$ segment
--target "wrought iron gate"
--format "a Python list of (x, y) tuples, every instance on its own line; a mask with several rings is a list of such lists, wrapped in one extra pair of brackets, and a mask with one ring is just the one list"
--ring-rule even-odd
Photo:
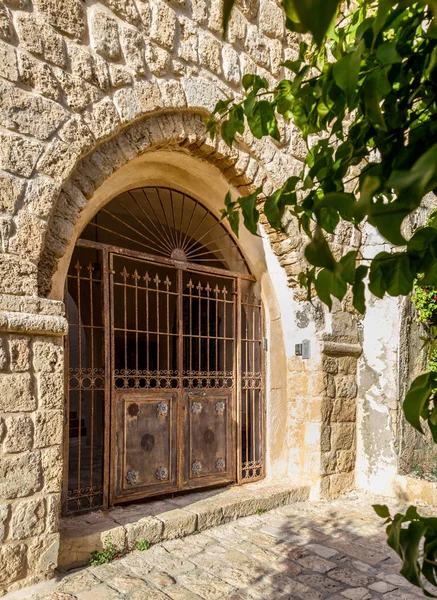
[[(263, 395), (262, 308), (257, 284), (247, 270), (229, 271), (228, 264), (237, 260), (235, 243), (219, 221), (199, 203), (172, 190), (158, 190), (160, 204), (151, 202), (148, 190), (141, 189), (145, 200), (130, 218), (120, 216), (120, 198), (111, 202), (105, 212), (118, 222), (118, 228), (113, 230), (96, 218), (76, 247), (67, 278), (66, 303), (70, 327), (67, 348), (65, 455), (64, 514), (72, 514), (131, 500), (183, 490), (258, 479), (264, 477), (264, 406)], [(153, 255), (137, 249), (135, 235), (124, 248), (113, 244), (117, 237), (127, 240), (126, 230), (140, 217), (155, 224), (154, 251), (157, 247), (158, 221), (167, 255)], [(103, 241), (95, 234), (100, 228), (106, 233)], [(127, 193), (138, 203), (137, 189)], [(211, 263), (206, 265), (199, 259), (206, 256)], [(214, 227), (220, 230), (219, 238), (213, 235)], [(154, 208), (153, 216), (146, 210), (149, 205)], [(192, 245), (183, 244), (183, 235)]]

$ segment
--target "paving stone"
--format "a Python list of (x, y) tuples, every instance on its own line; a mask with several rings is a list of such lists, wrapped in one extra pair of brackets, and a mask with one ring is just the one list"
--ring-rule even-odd
[(383, 581), (379, 581), (367, 586), (370, 587), (368, 588), (373, 590), (384, 594), (393, 590), (396, 589), (395, 586), (389, 584), (389, 583)]
[(368, 589), (364, 588), (351, 588), (342, 592), (342, 596), (351, 600), (367, 600), (371, 598), (371, 594)]
[[(371, 501), (342, 499), (331, 502), (306, 502), (276, 509), (261, 515), (252, 515), (180, 538), (161, 540), (147, 550), (131, 552), (111, 563), (70, 573), (48, 592), (36, 595), (32, 600), (228, 600), (391, 600), (417, 600), (422, 594), (399, 575), (401, 561), (386, 548), (385, 532), (369, 508)], [(80, 527), (103, 526), (111, 522), (124, 532), (139, 522), (152, 519), (169, 529), (170, 538), (191, 530), (199, 508), (207, 499), (196, 494), (196, 498), (185, 497), (116, 509), (105, 515), (88, 515)], [(214, 495), (210, 493), (209, 499), (216, 507)], [(77, 530), (80, 524), (74, 520), (74, 526)]]

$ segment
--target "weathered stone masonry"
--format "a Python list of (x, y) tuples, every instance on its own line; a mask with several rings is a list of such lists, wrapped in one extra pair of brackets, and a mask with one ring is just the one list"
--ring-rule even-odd
[[(50, 576), (57, 563), (58, 519), (62, 475), (63, 401), (63, 337), (66, 331), (62, 300), (64, 260), (74, 244), (81, 213), (87, 207), (94, 210), (93, 195), (111, 175), (142, 154), (165, 148), (210, 163), (226, 178), (235, 193), (246, 193), (262, 183), (267, 194), (299, 168), (306, 149), (292, 127), (283, 125), (281, 143), (254, 140), (248, 132), (232, 151), (220, 140), (207, 139), (202, 118), (220, 97), (238, 95), (242, 72), (257, 72), (273, 83), (284, 75), (280, 62), (296, 56), (299, 40), (284, 30), (284, 14), (275, 0), (240, 0), (232, 16), (227, 42), (222, 41), (220, 1), (208, 0), (8, 0), (0, 4), (0, 335), (0, 590), (12, 589)], [(278, 375), (271, 364), (272, 395), (286, 394), (287, 406), (276, 427), (286, 427), (289, 441), (286, 473), (297, 481), (309, 481), (328, 498), (354, 486), (355, 442), (356, 358), (360, 351), (354, 314), (338, 310), (330, 317), (287, 289), (294, 312), (287, 306), (282, 319), (297, 318), (287, 353), (288, 369)], [(283, 270), (285, 287), (296, 288), (292, 278), (302, 269), (303, 239), (290, 222), (287, 237), (266, 230), (270, 248)], [(290, 349), (308, 329), (314, 334), (313, 358), (304, 364)], [(341, 253), (354, 242), (352, 230), (346, 229), (337, 236), (336, 250)], [(280, 320), (272, 320), (271, 331), (278, 339), (284, 336)]]

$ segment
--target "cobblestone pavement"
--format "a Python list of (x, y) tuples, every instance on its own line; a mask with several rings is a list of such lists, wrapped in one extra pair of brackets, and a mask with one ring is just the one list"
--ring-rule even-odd
[(422, 595), (399, 575), (400, 561), (386, 545), (384, 527), (371, 508), (372, 499), (364, 497), (351, 497), (329, 502), (309, 502), (290, 505), (259, 515), (248, 517), (181, 539), (164, 542), (142, 552), (136, 551), (107, 565), (83, 569), (67, 575), (50, 591), (33, 596), (31, 600), (170, 600), (287, 600), (300, 600), (338, 599), (363, 600), (382, 598), (386, 600), (415, 600)]

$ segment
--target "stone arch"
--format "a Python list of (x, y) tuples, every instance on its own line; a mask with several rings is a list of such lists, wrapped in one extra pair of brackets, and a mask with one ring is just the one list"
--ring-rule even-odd
[[(220, 140), (212, 141), (207, 137), (203, 120), (200, 114), (173, 112), (153, 116), (132, 125), (82, 159), (60, 192), (48, 229), (45, 248), (39, 263), (40, 293), (49, 293), (52, 300), (63, 300), (64, 282), (76, 241), (83, 229), (100, 208), (123, 191), (143, 185), (161, 185), (176, 188), (202, 201), (218, 216), (226, 192), (230, 186), (235, 194), (248, 192), (261, 183), (272, 189), (274, 184), (262, 165), (249, 150), (240, 145), (231, 150)], [(239, 242), (253, 273), (261, 283), (269, 334), (276, 336), (269, 355), (269, 364), (273, 365), (275, 385), (269, 415), (273, 426), (268, 426), (268, 453), (267, 462), (269, 474), (287, 475), (287, 430), (273, 425), (284, 420), (287, 411), (286, 378), (287, 369), (280, 312), (273, 283), (266, 262), (265, 249), (268, 239), (254, 236), (243, 229)]]
[[(268, 173), (255, 151), (242, 141), (230, 150), (221, 139), (211, 140), (207, 134), (201, 113), (185, 112), (172, 110), (151, 115), (125, 128), (112, 138), (104, 142), (78, 161), (74, 170), (62, 187), (54, 206), (47, 230), (44, 248), (40, 255), (38, 271), (38, 286), (40, 295), (46, 296), (50, 294), (52, 277), (57, 269), (57, 263), (61, 260), (75, 235), (74, 231), (77, 223), (84, 223), (81, 213), (88, 216), (90, 212), (88, 201), (100, 186), (117, 171), (130, 162), (145, 154), (164, 149), (195, 157), (203, 163), (208, 163), (216, 167), (236, 193), (247, 193), (262, 184), (267, 194), (277, 184), (280, 178)], [(55, 291), (55, 296), (59, 298), (59, 293)]]

